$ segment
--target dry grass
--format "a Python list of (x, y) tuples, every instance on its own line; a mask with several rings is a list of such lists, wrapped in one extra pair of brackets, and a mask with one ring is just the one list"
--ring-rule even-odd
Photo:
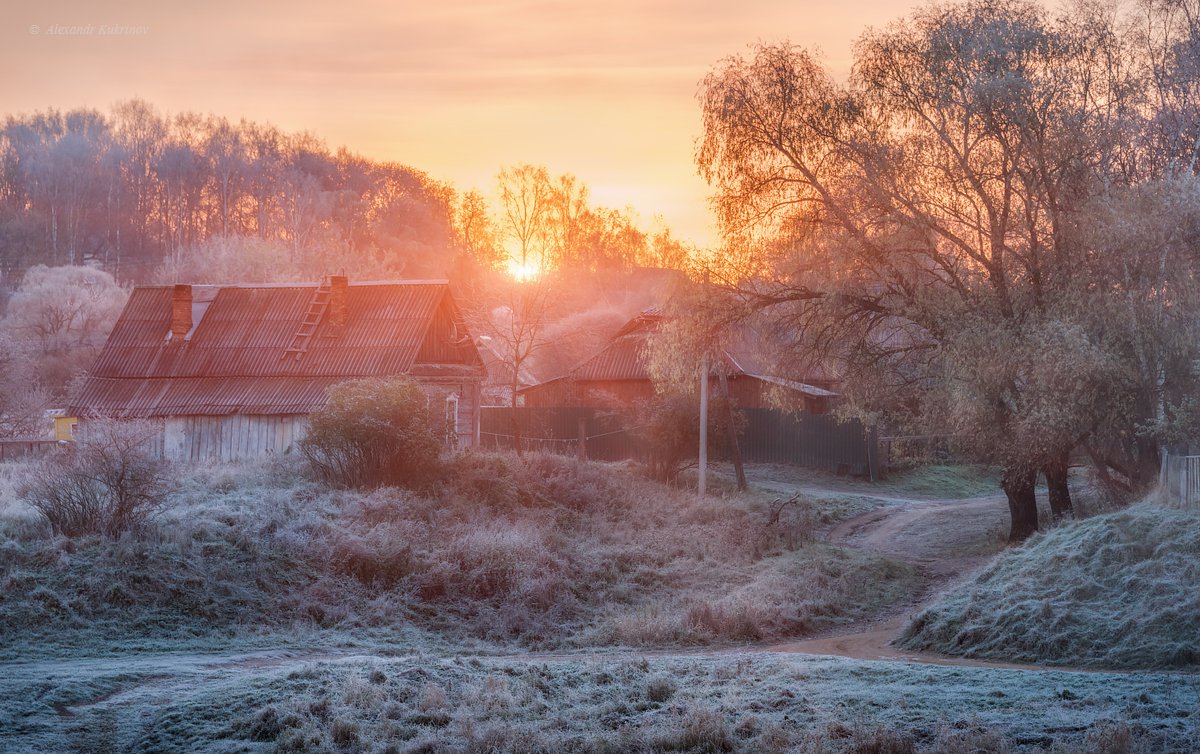
[(723, 643), (796, 636), (865, 616), (911, 596), (920, 585), (912, 568), (882, 558), (812, 542), (808, 523), (797, 513), (770, 525), (762, 502), (697, 498), (639, 478), (617, 466), (583, 463), (555, 456), (466, 455), (459, 459), (436, 491), (425, 495), (390, 488), (367, 493), (329, 490), (303, 479), (287, 463), (182, 470), (180, 489), (147, 533), (115, 540), (50, 538), (12, 506), (0, 527), (0, 627), (4, 652), (22, 652), (48, 643), (107, 650), (177, 641), (247, 640), (281, 632), (336, 632), (337, 640), (368, 643), (469, 642), (536, 648), (580, 647), (598, 644), (651, 646)]
[[(95, 746), (98, 727), (107, 719), (114, 729), (112, 749), (168, 753), (234, 751), (332, 752), (707, 752), (859, 754), (1030, 754), (1037, 752), (1121, 754), (1191, 751), (1197, 743), (1196, 687), (1166, 675), (1127, 676), (951, 668), (745, 654), (730, 656), (543, 662), (517, 660), (421, 657), (305, 663), (270, 670), (206, 671), (193, 683), (180, 683), (169, 696), (151, 678), (76, 682), (73, 691), (52, 691), (55, 701), (86, 699), (123, 687), (121, 698), (74, 707), (72, 725), (64, 725), (51, 708), (40, 713), (33, 683), (14, 705), (14, 719), (40, 721), (15, 725), (13, 747), (64, 751), (70, 742)], [(0, 698), (22, 682), (0, 681)]]

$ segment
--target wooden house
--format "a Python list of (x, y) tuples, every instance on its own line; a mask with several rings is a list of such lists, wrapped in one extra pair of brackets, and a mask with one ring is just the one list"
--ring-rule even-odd
[(329, 387), (346, 379), (410, 375), (425, 388), (433, 415), (445, 417), (446, 443), (466, 447), (477, 443), (483, 363), (473, 340), (467, 332), (446, 281), (349, 282), (345, 276), (333, 276), (318, 284), (137, 286), (81, 389), (71, 400), (67, 413), (80, 418), (80, 431), (86, 433), (89, 418), (147, 419), (161, 422), (160, 448), (165, 457), (186, 461), (225, 460), (290, 452), (304, 435), (309, 413), (325, 404)]
[[(619, 408), (633, 406), (654, 396), (655, 388), (648, 365), (647, 342), (665, 318), (657, 309), (652, 308), (643, 312), (618, 330), (602, 350), (561, 376), (517, 391), (524, 405), (532, 408), (561, 407)], [(825, 414), (837, 393), (830, 389), (835, 381), (825, 372), (809, 374), (799, 379), (772, 375), (756, 352), (757, 338), (747, 331), (734, 340), (740, 345), (725, 350), (720, 354), (721, 366), (727, 376), (730, 396), (740, 408), (771, 408), (783, 402), (813, 414)], [(710, 394), (719, 395), (718, 379), (713, 371)]]

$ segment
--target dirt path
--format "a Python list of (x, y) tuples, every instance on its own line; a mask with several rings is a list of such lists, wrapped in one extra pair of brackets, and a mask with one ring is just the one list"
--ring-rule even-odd
[(994, 495), (960, 500), (925, 500), (868, 496), (888, 504), (883, 507), (840, 522), (829, 531), (827, 540), (888, 556), (915, 565), (926, 579), (927, 587), (917, 600), (885, 615), (827, 636), (769, 646), (766, 651), (830, 655), (862, 660), (899, 660), (943, 665), (1002, 668), (1042, 668), (1014, 664), (967, 659), (898, 649), (891, 644), (902, 632), (909, 618), (954, 583), (967, 577), (994, 556), (1002, 547), (1001, 536), (1006, 519), (1003, 496)]

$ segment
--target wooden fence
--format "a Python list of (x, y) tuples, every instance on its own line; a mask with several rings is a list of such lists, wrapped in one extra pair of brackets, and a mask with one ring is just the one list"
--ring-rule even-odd
[[(830, 415), (791, 414), (771, 409), (742, 409), (747, 421), (739, 441), (745, 460), (752, 462), (780, 463), (878, 478), (881, 472), (878, 438), (873, 430), (866, 430), (858, 420), (842, 423)], [(609, 412), (579, 407), (518, 407), (515, 416), (524, 448), (567, 454), (608, 461), (645, 458), (648, 450), (638, 436), (637, 425), (627, 426), (628, 420)], [(483, 407), (481, 417), (481, 445), (486, 448), (512, 448), (514, 410), (507, 407)]]
[(0, 462), (43, 455), (59, 447), (60, 442), (56, 440), (0, 440)]
[(1200, 455), (1172, 455), (1169, 450), (1164, 450), (1163, 455), (1161, 477), (1161, 492), (1165, 497), (1167, 503), (1185, 508), (1200, 508)]

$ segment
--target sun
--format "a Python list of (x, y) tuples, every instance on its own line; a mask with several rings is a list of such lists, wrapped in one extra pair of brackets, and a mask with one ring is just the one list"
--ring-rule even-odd
[(538, 277), (541, 272), (541, 267), (537, 262), (529, 261), (523, 263), (513, 259), (508, 262), (508, 273), (515, 279), (520, 282), (528, 282)]

